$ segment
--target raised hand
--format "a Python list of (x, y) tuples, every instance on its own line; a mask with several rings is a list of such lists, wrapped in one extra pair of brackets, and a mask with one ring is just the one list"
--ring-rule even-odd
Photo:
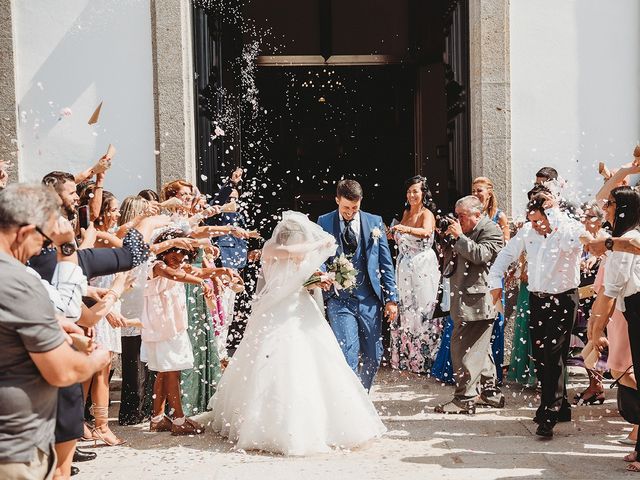
[(73, 226), (69, 220), (61, 216), (56, 223), (53, 230), (50, 235), (55, 245), (59, 246), (67, 243), (71, 243), (75, 241), (75, 232)]
[(101, 157), (97, 162), (92, 168), (93, 173), (97, 175), (98, 174), (102, 174), (104, 173), (111, 168), (111, 159), (109, 158), (105, 155), (106, 156)]
[(233, 172), (230, 179), (231, 183), (236, 184), (237, 184), (242, 181), (242, 177), (244, 172), (243, 168), (237, 167)]
[(97, 231), (94, 225), (91, 221), (87, 229), (82, 228), (80, 231), (81, 235), (81, 243), (79, 248), (83, 249), (86, 248), (93, 248), (96, 242), (97, 238)]

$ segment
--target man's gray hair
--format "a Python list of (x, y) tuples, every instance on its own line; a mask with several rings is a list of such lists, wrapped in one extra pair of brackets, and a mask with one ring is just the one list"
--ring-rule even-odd
[(13, 227), (32, 224), (41, 227), (50, 220), (51, 216), (59, 211), (59, 198), (53, 189), (39, 184), (14, 183), (9, 185), (0, 192), (0, 229), (5, 230)]
[(454, 208), (461, 208), (469, 212), (482, 214), (484, 210), (482, 202), (476, 197), (472, 195), (468, 195), (459, 199), (456, 203)]

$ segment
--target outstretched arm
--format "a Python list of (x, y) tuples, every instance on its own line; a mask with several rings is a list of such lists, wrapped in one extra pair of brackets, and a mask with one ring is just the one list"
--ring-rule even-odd
[(327, 237), (317, 241), (309, 243), (303, 243), (288, 245), (280, 245), (273, 243), (265, 245), (263, 252), (263, 257), (270, 257), (282, 259), (292, 256), (299, 256), (315, 250), (329, 248), (336, 245), (333, 238)]
[(596, 193), (596, 201), (602, 201), (606, 200), (613, 189), (622, 184), (623, 180), (628, 176), (640, 173), (640, 157), (634, 157), (634, 161), (630, 164), (625, 165), (616, 171), (606, 182), (601, 189)]

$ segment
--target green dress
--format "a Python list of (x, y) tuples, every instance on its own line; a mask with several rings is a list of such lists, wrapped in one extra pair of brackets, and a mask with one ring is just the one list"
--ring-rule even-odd
[[(196, 285), (186, 284), (186, 289), (188, 320), (188, 332), (192, 347), (194, 359), (194, 368), (190, 370), (185, 370), (181, 372), (182, 388), (182, 404), (184, 411), (187, 416), (198, 414), (206, 410), (210, 399), (213, 395), (221, 375), (220, 363), (216, 348), (211, 315), (204, 298), (202, 288)], [(193, 265), (199, 268), (202, 264), (203, 251), (200, 250), (196, 261)]]
[(536, 384), (535, 365), (532, 356), (532, 350), (529, 327), (529, 297), (528, 284), (525, 282), (521, 282), (517, 301), (516, 312), (516, 318), (514, 324), (514, 332), (513, 345), (510, 364), (507, 379), (525, 385), (532, 386)]

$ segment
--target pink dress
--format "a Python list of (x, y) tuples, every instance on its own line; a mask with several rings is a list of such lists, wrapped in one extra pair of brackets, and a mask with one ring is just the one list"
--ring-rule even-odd
[(194, 360), (191, 345), (187, 331), (188, 322), (187, 318), (186, 299), (184, 284), (163, 277), (155, 276), (151, 267), (148, 281), (145, 287), (144, 309), (141, 318), (142, 323), (141, 338), (143, 343), (142, 354), (143, 360), (147, 362), (150, 370), (158, 372), (165, 372), (192, 369)]
[[(622, 312), (615, 308), (613, 313), (607, 326), (607, 336), (609, 343), (609, 348), (607, 364), (608, 368), (623, 373), (632, 363), (627, 322)], [(606, 263), (606, 257), (602, 261), (594, 282), (594, 289), (597, 293), (603, 287), (603, 283)]]

